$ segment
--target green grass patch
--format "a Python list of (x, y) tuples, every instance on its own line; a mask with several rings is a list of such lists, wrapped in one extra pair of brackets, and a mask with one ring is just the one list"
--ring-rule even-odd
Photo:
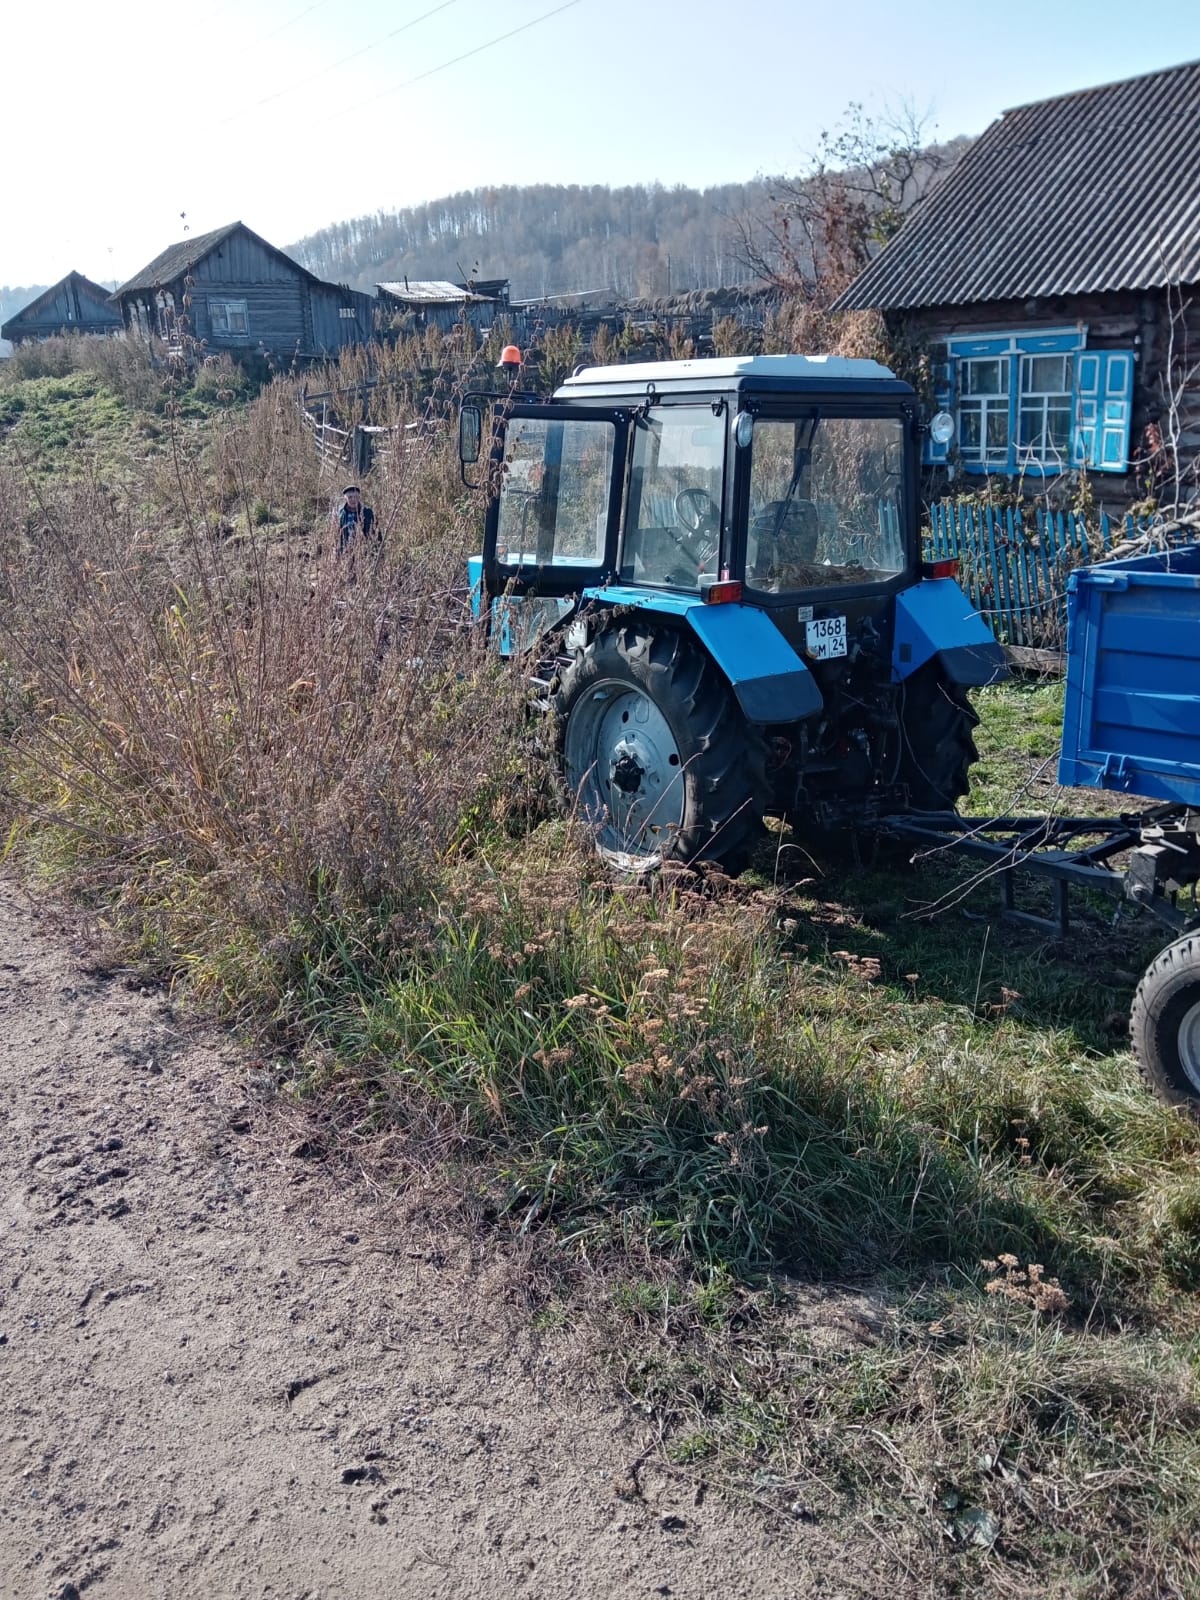
[(71, 477), (102, 468), (123, 466), (137, 445), (139, 432), (133, 411), (92, 371), (75, 371), (60, 377), (44, 377), (28, 380), (14, 388), (0, 388), (0, 450), (40, 471)]
[(1061, 736), (1064, 690), (1063, 679), (1039, 680), (1015, 677), (1003, 684), (976, 692), (972, 699), (983, 717), (975, 738), (980, 758), (971, 774), (971, 793), (963, 808), (975, 815), (1009, 815), (1045, 809), (1046, 798), (1058, 789), (1056, 772)]
[(501, 1163), (491, 1189), (504, 1213), (556, 1218), (565, 1233), (597, 1242), (636, 1234), (708, 1267), (862, 1274), (897, 1264), (972, 1267), (983, 1254), (1008, 1251), (1046, 1261), (1085, 1291), (1142, 1269), (1147, 1258), (1116, 1212), (1152, 1190), (1166, 1167), (1200, 1149), (1200, 1136), (1143, 1094), (1125, 1053), (1090, 1049), (1079, 1037), (1102, 1038), (1103, 1018), (1074, 1015), (1071, 992), (1089, 988), (1083, 971), (1061, 988), (1034, 954), (996, 952), (982, 979), (983, 928), (931, 935), (909, 926), (890, 950), (881, 931), (819, 921), (832, 905), (752, 891), (712, 902), (689, 890), (618, 890), (561, 865), (535, 841), (487, 885), (450, 886), (436, 908), (430, 954), (368, 978), (370, 955), (355, 946), (323, 961), (308, 982), (311, 1023), (360, 1072), (464, 1110)]

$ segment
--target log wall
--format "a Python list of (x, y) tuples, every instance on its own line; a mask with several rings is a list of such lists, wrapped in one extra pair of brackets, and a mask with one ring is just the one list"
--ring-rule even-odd
[[(949, 337), (977, 332), (1085, 326), (1088, 350), (1133, 349), (1135, 358), (1129, 472), (1096, 474), (1096, 488), (1106, 503), (1118, 508), (1155, 493), (1161, 499), (1166, 471), (1174, 477), (1174, 460), (1165, 462), (1157, 441), (1177, 441), (1180, 476), (1193, 484), (1200, 482), (1200, 284), (1177, 290), (1131, 291), (924, 309), (888, 316), (889, 330), (898, 341), (933, 346)], [(1031, 493), (1044, 493), (1049, 480), (1038, 479), (1026, 485)]]

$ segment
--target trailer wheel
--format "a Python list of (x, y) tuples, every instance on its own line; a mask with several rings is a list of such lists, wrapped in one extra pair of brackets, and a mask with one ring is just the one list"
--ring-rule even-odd
[(911, 809), (925, 811), (952, 810), (969, 789), (969, 769), (979, 759), (972, 732), (980, 720), (962, 687), (944, 681), (933, 661), (912, 675), (902, 687), (900, 722), (902, 746), (898, 777), (908, 788)]
[(600, 854), (624, 871), (649, 871), (665, 861), (715, 860), (733, 872), (740, 869), (762, 830), (762, 805), (752, 777), (748, 729), (723, 677), (707, 655), (684, 633), (634, 619), (602, 631), (588, 642), (564, 671), (552, 699), (558, 752), (565, 779), (586, 820), (595, 828)]
[(1153, 1092), (1167, 1104), (1181, 1107), (1200, 1119), (1200, 932), (1179, 938), (1160, 953), (1147, 970), (1138, 986), (1131, 1013), (1131, 1034), (1133, 1047), (1142, 1075)]

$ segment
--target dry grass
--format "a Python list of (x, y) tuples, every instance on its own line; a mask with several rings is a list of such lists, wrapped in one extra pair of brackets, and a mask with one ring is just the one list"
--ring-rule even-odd
[[(5, 764), (10, 811), (27, 847), (45, 867), (67, 865), (165, 972), (184, 964), (241, 999), (281, 993), (295, 946), (320, 905), (336, 906), (346, 919), (424, 900), (437, 863), (473, 813), (519, 807), (525, 787), (512, 755), (519, 712), (517, 684), (500, 676), (467, 623), (461, 528), (433, 544), (404, 537), (404, 511), (429, 479), (444, 484), (446, 440), (426, 438), (380, 483), (385, 554), (350, 571), (336, 557), (315, 472), (281, 422), (287, 403), (278, 385), (212, 443), (208, 461), (176, 452), (169, 531), (145, 529), (95, 481), (42, 492), (33, 518), (12, 473), (0, 482), (1, 622), (6, 671), (3, 715), (12, 737)], [(251, 497), (265, 485), (272, 504), (309, 522), (303, 540), (255, 528)], [(239, 943), (248, 955), (225, 966)], [(240, 530), (229, 518), (241, 498)]]

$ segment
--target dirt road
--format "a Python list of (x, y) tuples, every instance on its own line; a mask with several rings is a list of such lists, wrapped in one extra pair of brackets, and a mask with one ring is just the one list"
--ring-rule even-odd
[(773, 1536), (756, 1520), (644, 1463), (631, 1496), (629, 1472), (647, 1444), (634, 1419), (593, 1394), (570, 1350), (542, 1348), (505, 1306), (501, 1264), (481, 1271), (477, 1249), (416, 1223), (413, 1199), (337, 1182), (304, 1148), (227, 1040), (185, 1028), (162, 998), (88, 969), (88, 952), (0, 879), (0, 1595), (5, 1599), (262, 1596), (341, 1600), (363, 1597), (681, 1597), (784, 1597), (862, 1592), (821, 1578), (807, 1562), (802, 1529)]

